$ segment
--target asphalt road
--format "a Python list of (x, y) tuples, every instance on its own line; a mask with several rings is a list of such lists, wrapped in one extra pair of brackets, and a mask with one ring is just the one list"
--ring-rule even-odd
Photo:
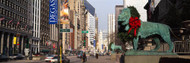
[[(87, 62), (84, 63), (116, 63), (110, 59), (110, 56), (99, 56), (99, 57), (97, 60), (95, 57), (91, 56), (87, 56), (88, 60), (87, 58)], [(1, 63), (48, 63), (50, 62), (46, 62), (43, 60), (13, 60), (5, 62), (0, 62)], [(82, 59), (78, 58), (75, 56), (67, 56), (69, 57), (66, 57), (70, 59), (70, 63), (82, 63)]]

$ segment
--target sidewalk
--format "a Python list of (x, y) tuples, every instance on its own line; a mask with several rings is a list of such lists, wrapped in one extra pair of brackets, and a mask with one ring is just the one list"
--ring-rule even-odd
[(95, 57), (91, 56), (89, 56), (86, 63), (115, 63), (115, 61), (111, 60), (111, 56), (99, 56), (99, 58), (97, 60)]

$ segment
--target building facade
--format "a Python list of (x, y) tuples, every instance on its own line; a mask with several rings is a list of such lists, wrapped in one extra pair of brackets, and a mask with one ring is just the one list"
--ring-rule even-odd
[(108, 17), (108, 36), (109, 38), (108, 39), (109, 43), (114, 42), (115, 42), (115, 23), (116, 25), (115, 20), (115, 15), (113, 14), (109, 14)]
[(30, 23), (32, 23), (31, 17), (32, 17), (30, 13), (31, 13), (31, 1), (26, 0), (20, 1), (22, 0), (0, 0), (0, 54), (9, 56), (10, 55), (19, 53), (21, 54), (28, 55), (29, 49), (29, 43), (31, 43), (32, 33), (32, 26), (34, 26)]
[(32, 10), (31, 8), (32, 14), (32, 20), (33, 30), (32, 33), (33, 31), (32, 36), (32, 50), (33, 54), (36, 54), (40, 52), (40, 21), (41, 15), (40, 17), (41, 4), (41, 0), (32, 0), (32, 5), (31, 3), (32, 7)]
[(49, 0), (41, 0), (41, 7), (40, 12), (41, 10), (40, 15), (41, 18), (39, 19), (41, 20), (40, 25), (40, 47), (41, 45), (40, 49), (42, 50), (47, 47), (44, 46), (46, 46), (48, 41), (50, 41), (50, 31), (49, 18)]
[(86, 24), (87, 22), (86, 30), (89, 32), (85, 35), (87, 35), (87, 42), (86, 40), (87, 44), (88, 50), (93, 49), (94, 52), (95, 50), (96, 45), (95, 47), (96, 43), (95, 37), (96, 29), (96, 22), (95, 9), (87, 0), (84, 0), (85, 9), (87, 10), (85, 10), (86, 16)]
[(106, 31), (102, 31), (100, 30), (98, 37), (100, 38), (98, 38), (98, 42), (97, 46), (98, 52), (102, 52), (101, 53), (109, 51), (108, 50), (108, 46), (107, 35), (108, 35)]
[(93, 47), (94, 47), (93, 44), (95, 40), (95, 16), (93, 16), (89, 11), (88, 14), (88, 18), (87, 19), (88, 23), (88, 27), (87, 25), (89, 33), (88, 34), (88, 46)]

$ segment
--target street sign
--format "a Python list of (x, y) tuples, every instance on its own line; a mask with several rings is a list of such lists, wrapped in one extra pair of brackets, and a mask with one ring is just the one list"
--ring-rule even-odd
[(88, 31), (82, 31), (82, 33), (88, 33)]
[(61, 34), (63, 32), (73, 32), (73, 29), (60, 29)]
[(58, 20), (58, 0), (49, 0), (49, 24), (57, 24)]

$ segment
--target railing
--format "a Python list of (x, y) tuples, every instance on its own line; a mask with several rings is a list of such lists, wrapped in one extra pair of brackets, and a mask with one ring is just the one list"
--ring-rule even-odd
[(190, 41), (184, 41), (186, 42), (179, 41), (175, 41), (174, 43), (175, 49), (174, 47), (174, 52), (179, 53), (190, 53)]

